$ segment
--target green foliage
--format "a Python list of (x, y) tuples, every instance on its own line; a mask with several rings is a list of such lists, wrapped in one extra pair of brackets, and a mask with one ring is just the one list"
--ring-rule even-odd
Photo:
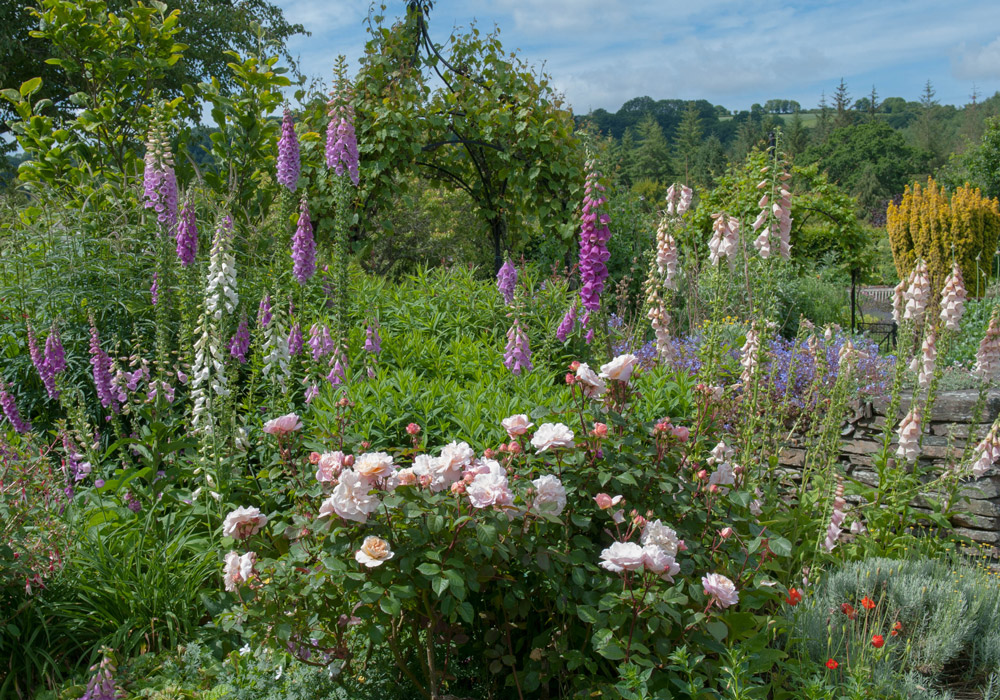
[[(42, 78), (34, 78), (22, 84), (20, 90), (5, 89), (0, 95), (12, 105), (18, 118), (10, 124), (20, 146), (33, 157), (21, 164), (18, 177), (42, 197), (55, 186), (65, 186), (82, 199), (96, 187), (89, 175), (96, 170), (117, 180), (139, 174), (139, 138), (144, 135), (150, 116), (150, 99), (172, 66), (180, 60), (186, 47), (178, 42), (181, 30), (179, 12), (168, 12), (164, 4), (134, 5), (120, 14), (110, 13), (102, 0), (44, 0), (33, 13), (41, 27), (31, 35), (44, 40), (53, 52), (47, 63), (58, 68), (65, 81), (79, 87), (69, 98), (75, 109), (73, 117), (47, 116), (53, 105), (51, 99), (32, 97), (42, 88)], [(189, 107), (177, 98), (170, 106), (187, 115)]]
[(844, 187), (850, 194), (865, 195), (860, 204), (866, 208), (875, 204), (877, 200), (885, 199), (901, 192), (913, 174), (925, 171), (926, 164), (919, 152), (907, 145), (902, 135), (886, 123), (879, 121), (871, 121), (861, 124), (846, 126), (834, 130), (826, 142), (807, 149), (802, 157), (807, 162), (818, 162), (821, 169), (828, 173), (832, 181)]
[[(515, 55), (505, 54), (497, 33), (483, 34), (476, 26), (464, 34), (453, 34), (444, 47), (434, 44), (428, 35), (426, 11), (417, 3), (410, 4), (405, 20), (386, 28), (383, 15), (375, 15), (357, 83), (356, 101), (359, 152), (367, 174), (360, 199), (375, 212), (385, 209), (401, 191), (400, 174), (418, 172), (436, 185), (465, 191), (488, 230), (496, 270), (501, 267), (504, 250), (519, 251), (528, 233), (534, 226), (570, 245), (575, 228), (570, 217), (582, 195), (583, 154), (573, 133), (573, 120), (544, 75), (537, 75)], [(438, 87), (432, 87), (431, 74), (441, 77)]]
[[(791, 621), (790, 640), (816, 668), (831, 658), (839, 661), (844, 671), (863, 681), (880, 681), (889, 687), (907, 684), (907, 674), (916, 673), (923, 677), (923, 685), (937, 685), (958, 680), (973, 686), (986, 681), (1000, 659), (1000, 594), (989, 571), (944, 560), (871, 558), (835, 567), (797, 607), (788, 611)], [(881, 649), (870, 644), (874, 635), (881, 635), (886, 643)], [(869, 610), (861, 601), (866, 597), (874, 604)], [(844, 604), (851, 606), (851, 615), (844, 613)]]

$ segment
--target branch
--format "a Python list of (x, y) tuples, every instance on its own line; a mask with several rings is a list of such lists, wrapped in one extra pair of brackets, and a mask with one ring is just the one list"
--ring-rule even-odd
[(477, 145), (494, 149), (505, 154), (506, 150), (500, 146), (476, 139), (469, 139), (457, 138), (455, 139), (435, 142), (427, 144), (422, 147), (422, 151), (430, 151), (444, 145), (457, 144), (466, 145)]
[(454, 182), (467, 192), (474, 200), (476, 199), (475, 195), (470, 185), (466, 184), (460, 177), (444, 168), (424, 161), (416, 161), (416, 164), (419, 165), (436, 170)]

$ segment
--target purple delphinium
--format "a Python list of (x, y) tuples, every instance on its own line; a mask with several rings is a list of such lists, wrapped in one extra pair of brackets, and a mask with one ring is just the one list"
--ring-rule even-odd
[(507, 333), (508, 342), (504, 353), (504, 364), (516, 377), (523, 371), (531, 371), (533, 367), (531, 361), (531, 352), (528, 339), (519, 322), (516, 320)]
[(296, 230), (292, 238), (292, 248), (291, 255), (293, 262), (293, 273), (300, 285), (304, 285), (315, 274), (316, 268), (315, 260), (316, 250), (306, 197), (302, 197), (300, 205), (300, 214)]
[(31, 424), (24, 421), (21, 417), (14, 397), (10, 394), (8, 385), (0, 378), (0, 407), (15, 431), (19, 433), (28, 433), (31, 429)]
[(267, 328), (270, 323), (272, 318), (271, 305), (271, 299), (269, 294), (265, 294), (259, 305), (258, 316), (258, 320), (260, 328)]
[(310, 329), (310, 337), (308, 343), (312, 351), (312, 356), (313, 360), (318, 362), (320, 359), (332, 353), (334, 349), (334, 344), (329, 329), (324, 325), (318, 324), (314, 324)]
[(229, 345), (230, 355), (236, 359), (242, 364), (246, 363), (251, 340), (246, 314), (244, 313), (237, 328), (236, 332), (231, 339)]
[(173, 157), (162, 125), (156, 124), (151, 129), (148, 136), (143, 179), (144, 192), (143, 196), (145, 208), (152, 208), (157, 214), (157, 220), (168, 231), (172, 232), (177, 223), (178, 189), (173, 164)]
[(108, 408), (117, 414), (118, 402), (113, 385), (113, 378), (111, 372), (111, 357), (101, 349), (99, 335), (93, 317), (91, 317), (91, 331), (90, 348), (92, 372), (97, 394), (103, 407)]
[(197, 254), (198, 242), (198, 232), (195, 211), (187, 200), (181, 207), (175, 239), (176, 243), (176, 254), (183, 268), (192, 264)]
[(304, 342), (303, 335), (301, 329), (300, 324), (297, 322), (292, 325), (287, 341), (288, 345), (289, 355), (293, 357), (299, 355), (302, 350)]
[(295, 193), (300, 173), (300, 150), (292, 116), (290, 110), (285, 108), (282, 124), (281, 135), (278, 144), (277, 173), (277, 181), (290, 191)]
[(515, 291), (518, 278), (518, 272), (510, 260), (507, 260), (498, 272), (496, 277), (498, 289), (504, 298), (505, 304), (511, 305), (514, 299)]
[(359, 157), (354, 126), (354, 114), (353, 107), (348, 103), (349, 93), (343, 92), (330, 101), (330, 121), (327, 128), (325, 153), (327, 166), (334, 169), (336, 175), (341, 176), (346, 170), (353, 184), (358, 186), (359, 178)]
[(556, 337), (561, 342), (565, 342), (567, 338), (574, 328), (577, 320), (577, 302), (574, 300), (571, 306), (564, 316), (556, 331)]
[[(600, 296), (609, 273), (606, 264), (610, 257), (607, 244), (611, 235), (609, 227), (610, 217), (600, 210), (607, 200), (603, 193), (604, 189), (599, 180), (600, 175), (594, 168), (593, 161), (587, 163), (587, 173), (583, 205), (579, 261), (581, 280), (580, 296), (582, 305), (587, 312), (597, 312), (600, 308)], [(584, 317), (589, 321), (589, 313)]]
[[(55, 378), (56, 372), (48, 361), (46, 356), (39, 345), (38, 340), (31, 325), (27, 325), (27, 337), (30, 357), (46, 389), (48, 396), (52, 399), (58, 399), (59, 395), (59, 391), (57, 390)], [(46, 342), (46, 349), (49, 347)]]
[(366, 339), (364, 344), (364, 348), (367, 353), (378, 355), (381, 351), (381, 340), (377, 324), (369, 324), (366, 328)]

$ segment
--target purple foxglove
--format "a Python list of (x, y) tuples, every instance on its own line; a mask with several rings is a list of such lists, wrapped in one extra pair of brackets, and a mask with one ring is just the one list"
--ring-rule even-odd
[(230, 355), (236, 359), (242, 364), (246, 363), (251, 340), (249, 328), (245, 314), (243, 314), (236, 332), (229, 342), (229, 347)]
[(56, 372), (48, 361), (39, 344), (37, 338), (31, 325), (27, 325), (27, 337), (30, 357), (46, 389), (48, 396), (52, 399), (58, 399), (59, 393), (56, 387)]
[(15, 400), (9, 391), (8, 385), (0, 378), (0, 407), (13, 428), (18, 433), (28, 433), (31, 429), (31, 424), (22, 420)]
[(258, 320), (260, 328), (267, 328), (270, 323), (272, 318), (271, 303), (271, 299), (269, 294), (265, 294), (259, 305), (258, 316)]
[(291, 244), (292, 248), (291, 255), (293, 262), (293, 273), (300, 285), (304, 285), (316, 272), (316, 247), (306, 198), (302, 197), (300, 205), (300, 214), (296, 230), (292, 238)]
[(153, 306), (156, 306), (158, 302), (159, 289), (158, 284), (158, 272), (153, 273), (152, 283), (150, 288), (151, 302)]
[(366, 329), (366, 338), (364, 348), (367, 353), (378, 355), (381, 351), (381, 340), (377, 325), (368, 325)]
[(292, 357), (299, 355), (303, 348), (304, 340), (300, 324), (296, 322), (293, 325), (289, 333), (288, 340), (288, 347), (289, 355)]
[(56, 375), (66, 370), (65, 354), (57, 324), (53, 321), (50, 332), (45, 344), (45, 362), (48, 366), (53, 374)]
[(278, 144), (277, 173), (277, 181), (289, 190), (294, 193), (297, 188), (300, 172), (300, 149), (291, 112), (286, 108), (283, 116), (281, 135)]
[(324, 325), (318, 324), (314, 324), (310, 329), (310, 337), (308, 343), (312, 351), (312, 359), (317, 362), (324, 357), (331, 354), (334, 350), (334, 344), (329, 329)]
[(359, 158), (354, 123), (354, 111), (349, 102), (351, 96), (349, 89), (341, 89), (340, 93), (334, 96), (329, 103), (330, 120), (327, 128), (326, 139), (326, 165), (335, 171), (336, 175), (342, 176), (346, 171), (355, 187), (359, 181)]
[(173, 158), (163, 125), (157, 122), (150, 130), (147, 141), (143, 179), (144, 194), (143, 192), (144, 207), (153, 209), (161, 226), (171, 233), (177, 224), (178, 191)]
[(513, 303), (518, 276), (517, 270), (508, 259), (498, 272), (496, 277), (498, 289), (504, 298), (505, 304), (510, 305)]
[[(596, 171), (594, 161), (588, 161), (581, 223), (579, 263), (581, 282), (580, 296), (582, 305), (586, 311), (597, 312), (600, 308), (600, 296), (609, 273), (606, 264), (610, 257), (607, 245), (611, 235), (609, 227), (610, 217), (600, 209), (608, 199), (603, 195), (604, 187), (600, 182), (600, 174)], [(588, 336), (588, 343), (593, 335), (591, 331)]]
[(118, 393), (113, 385), (113, 377), (111, 373), (111, 357), (101, 348), (99, 335), (93, 317), (91, 317), (90, 360), (92, 367), (92, 374), (98, 398), (104, 408), (108, 408), (116, 414), (118, 410)]
[(197, 253), (198, 245), (198, 232), (195, 211), (187, 200), (181, 207), (175, 239), (176, 245), (176, 254), (183, 268), (193, 263)]
[(507, 333), (508, 342), (504, 353), (504, 365), (517, 377), (523, 371), (531, 371), (533, 367), (531, 361), (531, 352), (528, 339), (519, 322), (516, 320)]
[(561, 342), (565, 342), (570, 333), (573, 331), (577, 320), (577, 302), (574, 300), (571, 306), (564, 316), (556, 331), (556, 338)]

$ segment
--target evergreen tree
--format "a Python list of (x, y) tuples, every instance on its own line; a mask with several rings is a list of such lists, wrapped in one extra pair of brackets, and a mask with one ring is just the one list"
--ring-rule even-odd
[(940, 110), (931, 81), (928, 79), (920, 99), (920, 113), (913, 127), (913, 133), (918, 147), (930, 154), (930, 168), (937, 168), (944, 164), (946, 157), (944, 151), (939, 114)]
[(845, 81), (842, 77), (840, 82), (834, 93), (834, 104), (837, 113), (834, 125), (837, 128), (849, 125), (853, 122), (853, 116), (850, 110), (850, 96), (847, 89)]
[(826, 142), (832, 128), (831, 121), (830, 109), (826, 100), (824, 91), (821, 95), (821, 99), (819, 103), (819, 113), (816, 126), (814, 130), (814, 141), (816, 145), (821, 145)]
[(620, 168), (620, 174), (622, 182), (626, 187), (630, 187), (635, 180), (636, 142), (634, 132), (631, 128), (626, 128), (623, 133), (621, 140), (617, 146), (615, 155)]
[(874, 83), (869, 97), (868, 112), (868, 119), (874, 119), (879, 106), (878, 99), (878, 95)]
[(800, 153), (808, 147), (809, 141), (809, 136), (808, 131), (805, 127), (800, 111), (796, 110), (793, 115), (784, 141), (786, 150), (792, 155)]
[(703, 187), (708, 188), (715, 187), (716, 179), (726, 172), (728, 165), (723, 145), (717, 136), (711, 134), (703, 143), (699, 149), (695, 164), (693, 182)]
[(674, 172), (670, 156), (670, 151), (667, 141), (659, 124), (651, 114), (646, 114), (638, 124), (638, 133), (639, 143), (635, 153), (633, 172), (633, 183), (641, 179), (650, 179), (663, 183), (667, 182)]
[(703, 140), (700, 112), (693, 102), (688, 104), (681, 122), (678, 128), (675, 140), (675, 157), (681, 171), (681, 177), (686, 181), (693, 181), (693, 172)]

